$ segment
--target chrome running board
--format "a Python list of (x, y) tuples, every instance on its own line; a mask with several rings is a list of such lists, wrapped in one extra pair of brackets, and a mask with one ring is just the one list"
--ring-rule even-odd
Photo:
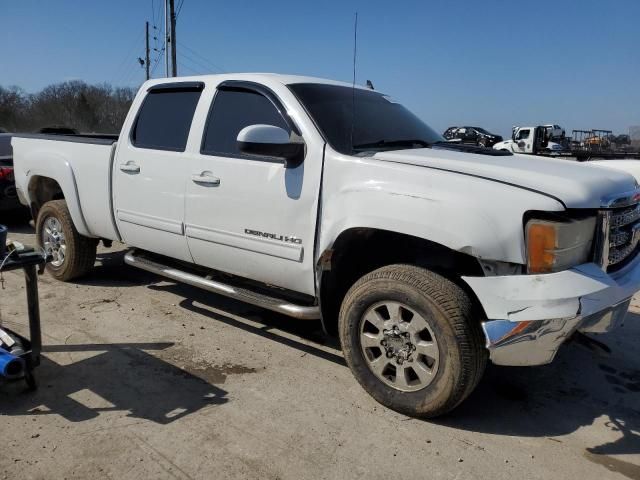
[(137, 255), (135, 250), (131, 250), (125, 256), (125, 263), (131, 266), (183, 283), (231, 298), (276, 312), (301, 320), (314, 320), (320, 318), (320, 308), (316, 306), (306, 306), (289, 303), (283, 300), (245, 289), (212, 280), (165, 265), (156, 262), (144, 257)]

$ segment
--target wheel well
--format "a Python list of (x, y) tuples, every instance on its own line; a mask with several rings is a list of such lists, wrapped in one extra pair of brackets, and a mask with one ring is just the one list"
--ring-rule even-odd
[[(330, 266), (320, 265), (324, 269), (321, 280), (320, 295), (324, 327), (330, 333), (336, 333), (339, 310), (345, 295), (351, 286), (364, 275), (383, 266), (402, 263), (425, 267), (446, 277), (460, 286), (469, 293), (474, 302), (479, 304), (467, 284), (460, 279), (461, 275), (483, 276), (483, 269), (476, 258), (441, 245), (421, 238), (389, 231), (366, 228), (355, 228), (343, 232), (334, 243), (331, 249)], [(327, 254), (320, 257), (327, 258)]]
[(35, 176), (31, 178), (28, 186), (29, 196), (31, 202), (30, 206), (33, 218), (37, 220), (38, 213), (41, 207), (47, 202), (52, 200), (65, 199), (64, 194), (60, 186), (57, 181), (49, 177), (39, 176)]

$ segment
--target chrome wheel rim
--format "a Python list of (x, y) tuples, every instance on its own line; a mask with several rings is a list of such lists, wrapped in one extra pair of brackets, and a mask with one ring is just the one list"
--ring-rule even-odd
[(58, 219), (54, 217), (47, 217), (43, 223), (42, 240), (41, 238), (44, 251), (52, 257), (51, 265), (57, 268), (58, 267), (62, 266), (66, 257), (66, 242), (63, 230), (62, 225)]
[(439, 347), (429, 319), (424, 317), (404, 303), (389, 301), (375, 303), (365, 313), (360, 322), (359, 335), (362, 353), (371, 372), (381, 381), (392, 388), (405, 392), (417, 391), (426, 387), (432, 383), (438, 371), (440, 355)]

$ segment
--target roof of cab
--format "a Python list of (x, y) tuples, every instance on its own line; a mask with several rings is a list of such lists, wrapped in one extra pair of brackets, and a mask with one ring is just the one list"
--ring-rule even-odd
[[(187, 81), (202, 81), (207, 82), (208, 80), (218, 82), (229, 80), (237, 80), (252, 81), (260, 83), (267, 82), (277, 82), (286, 85), (305, 83), (323, 84), (330, 85), (343, 86), (351, 88), (353, 84), (346, 82), (338, 81), (316, 77), (296, 75), (291, 75), (271, 73), (226, 73), (219, 74), (192, 76), (184, 76), (155, 79), (147, 81), (144, 85), (148, 87), (165, 83), (169, 83)], [(366, 87), (359, 85), (354, 86), (360, 89), (367, 89)]]

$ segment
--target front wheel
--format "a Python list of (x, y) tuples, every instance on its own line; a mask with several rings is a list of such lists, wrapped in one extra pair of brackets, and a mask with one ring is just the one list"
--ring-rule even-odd
[(36, 223), (36, 232), (39, 244), (52, 258), (51, 262), (47, 264), (47, 269), (54, 278), (63, 281), (69, 281), (85, 274), (93, 267), (96, 256), (97, 240), (80, 235), (74, 225), (65, 200), (56, 200), (45, 203), (39, 211)]
[(473, 390), (481, 378), (487, 359), (479, 319), (474, 317), (472, 304), (467, 294), (457, 285), (441, 276), (423, 268), (407, 265), (392, 265), (377, 270), (366, 275), (353, 285), (344, 299), (339, 318), (340, 337), (346, 362), (363, 388), (380, 403), (394, 410), (410, 416), (435, 417), (449, 412), (461, 403)]

